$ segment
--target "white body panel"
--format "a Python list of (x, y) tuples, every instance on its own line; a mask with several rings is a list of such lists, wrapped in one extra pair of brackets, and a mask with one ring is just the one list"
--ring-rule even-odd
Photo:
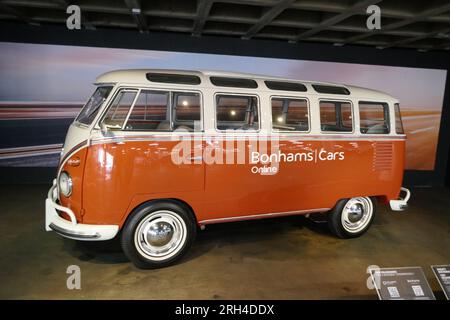
[(90, 136), (90, 131), (88, 127), (87, 126), (83, 126), (74, 122), (69, 127), (61, 153), (61, 159), (72, 149), (77, 145), (84, 141), (89, 140)]
[[(45, 209), (46, 213), (45, 218), (45, 227), (46, 231), (52, 231), (52, 230), (65, 237), (78, 240), (89, 240), (93, 241), (108, 240), (114, 238), (118, 232), (119, 229), (117, 225), (93, 225), (77, 223), (74, 213), (68, 208), (61, 206), (56, 203), (56, 180), (54, 180), (53, 185), (49, 191), (48, 196), (45, 202)], [(57, 211), (58, 210), (62, 211), (69, 215), (72, 221), (69, 221), (60, 217)]]

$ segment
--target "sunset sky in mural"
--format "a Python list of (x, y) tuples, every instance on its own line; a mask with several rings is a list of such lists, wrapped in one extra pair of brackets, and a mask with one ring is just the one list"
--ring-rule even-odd
[(403, 105), (409, 108), (422, 107), (440, 109), (442, 105), (446, 74), (446, 70), (440, 70), (338, 63), (236, 56), (121, 49), (32, 44), (0, 43), (0, 68), (2, 72), (2, 83), (0, 87), (0, 101), (75, 101), (80, 102), (85, 100), (93, 89), (92, 84), (99, 74), (116, 69), (131, 68), (159, 68), (199, 70), (204, 69), (242, 72), (309, 80), (334, 82), (361, 86), (383, 91), (391, 94), (399, 99)]
[[(360, 86), (382, 91), (390, 94), (400, 100), (403, 122), (408, 139), (406, 151), (406, 169), (432, 170), (434, 166), (445, 86), (446, 70), (398, 67), (311, 61), (237, 56), (123, 49), (13, 43), (0, 43), (0, 68), (2, 75), (0, 86), (0, 166), (54, 166), (57, 162), (56, 156), (45, 161), (37, 155), (44, 152), (32, 151), (45, 145), (57, 150), (63, 140), (68, 126), (78, 111), (94, 89), (93, 83), (100, 74), (117, 69), (145, 68), (180, 69), (189, 70), (215, 70), (258, 74), (302, 80), (323, 81)], [(22, 129), (24, 125), (36, 134), (31, 135)], [(24, 153), (25, 158), (10, 156)]]

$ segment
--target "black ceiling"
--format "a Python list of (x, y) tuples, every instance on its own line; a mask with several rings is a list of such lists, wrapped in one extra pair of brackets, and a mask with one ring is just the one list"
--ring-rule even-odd
[[(450, 50), (450, 0), (261, 0), (89, 0), (72, 1), (68, 0), (0, 0), (0, 21), (18, 21), (38, 27), (45, 24), (58, 24), (65, 25), (67, 17), (66, 9), (69, 4), (79, 5), (82, 13), (82, 26), (87, 29), (114, 28), (134, 29), (141, 32), (174, 32), (191, 34), (192, 36), (213, 35), (236, 37), (247, 39), (262, 38), (293, 42), (327, 42), (338, 46), (348, 44), (374, 46), (381, 49), (393, 47), (413, 48), (421, 51), (434, 50)], [(367, 29), (366, 24), (367, 17), (366, 10), (370, 4), (377, 4), (381, 10), (381, 30), (372, 31)]]

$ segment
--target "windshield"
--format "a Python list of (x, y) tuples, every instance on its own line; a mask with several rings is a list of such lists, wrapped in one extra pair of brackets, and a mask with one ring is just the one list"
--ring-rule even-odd
[(76, 121), (87, 125), (91, 124), (101, 107), (103, 103), (107, 98), (113, 87), (114, 86), (101, 86), (103, 87), (98, 87), (91, 97), (89, 99), (85, 105), (76, 119)]

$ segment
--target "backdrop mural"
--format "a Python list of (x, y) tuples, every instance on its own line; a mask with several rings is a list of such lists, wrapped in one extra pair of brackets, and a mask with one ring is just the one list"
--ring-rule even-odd
[(406, 168), (412, 170), (433, 170), (435, 160), (447, 70), (426, 69), (310, 61), (251, 57), (139, 50), (14, 43), (0, 43), (0, 68), (1, 72), (0, 93), (0, 167), (56, 167), (59, 159), (59, 153), (68, 127), (94, 88), (92, 84), (96, 77), (102, 73), (116, 69), (131, 68), (152, 68), (203, 69), (243, 72), (285, 77), (302, 80), (326, 81), (366, 87), (386, 92), (398, 98), (400, 102), (405, 130), (408, 137), (407, 146), (407, 161)]

